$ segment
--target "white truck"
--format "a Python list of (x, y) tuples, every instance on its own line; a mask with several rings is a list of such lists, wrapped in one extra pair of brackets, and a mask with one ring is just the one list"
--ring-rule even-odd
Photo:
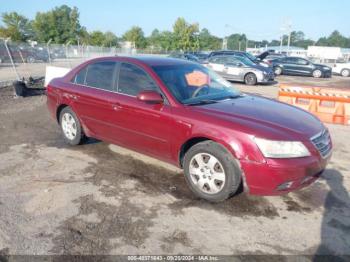
[(332, 72), (338, 74), (342, 75), (344, 77), (349, 77), (350, 75), (350, 62), (346, 62), (348, 63), (335, 63), (332, 69)]

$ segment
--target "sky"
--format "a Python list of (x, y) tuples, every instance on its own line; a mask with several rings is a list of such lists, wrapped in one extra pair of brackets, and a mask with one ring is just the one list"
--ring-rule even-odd
[(350, 37), (350, 0), (291, 0), (287, 1), (277, 0), (114, 0), (99, 0), (95, 1), (83, 0), (73, 0), (69, 1), (61, 0), (3, 0), (0, 6), (0, 13), (15, 11), (31, 19), (35, 17), (35, 13), (47, 11), (56, 6), (64, 4), (78, 7), (80, 14), (80, 23), (89, 31), (98, 30), (105, 31), (109, 30), (120, 36), (132, 26), (137, 25), (143, 28), (146, 35), (150, 34), (154, 28), (161, 30), (171, 30), (175, 20), (179, 17), (183, 17), (190, 23), (198, 22), (201, 28), (208, 28), (211, 33), (220, 37), (226, 36), (235, 33), (245, 33), (251, 40), (278, 39), (281, 34), (281, 29), (290, 24), (292, 30), (302, 30), (307, 37), (316, 40), (320, 37), (329, 35), (332, 31), (337, 30), (346, 36)]

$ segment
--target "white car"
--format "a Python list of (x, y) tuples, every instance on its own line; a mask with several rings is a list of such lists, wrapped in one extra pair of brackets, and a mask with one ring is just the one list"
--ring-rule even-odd
[(350, 75), (350, 62), (346, 63), (338, 63), (334, 64), (333, 70), (332, 68), (333, 73), (336, 73), (342, 75), (344, 77), (349, 77)]

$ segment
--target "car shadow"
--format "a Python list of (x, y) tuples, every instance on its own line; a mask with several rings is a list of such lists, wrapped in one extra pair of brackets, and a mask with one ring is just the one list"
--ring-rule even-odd
[[(350, 243), (350, 221), (346, 221), (346, 217), (350, 214), (344, 214), (350, 207), (350, 199), (349, 194), (343, 183), (343, 175), (338, 171), (334, 169), (327, 169), (321, 178), (325, 180), (330, 189), (325, 199), (324, 206), (324, 210), (321, 228), (321, 242), (313, 258), (313, 261), (349, 261), (343, 255), (347, 248), (347, 244)], [(333, 249), (337, 248), (337, 250)]]

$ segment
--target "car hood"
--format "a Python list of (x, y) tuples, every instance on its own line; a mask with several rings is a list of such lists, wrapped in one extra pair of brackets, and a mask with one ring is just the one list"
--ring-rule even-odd
[(270, 52), (266, 51), (261, 54), (257, 56), (256, 57), (261, 60), (265, 59), (269, 54), (269, 53)]
[(252, 68), (257, 69), (263, 71), (265, 71), (267, 73), (271, 73), (273, 72), (272, 67), (268, 66), (270, 65), (265, 66), (261, 64), (261, 62), (258, 63), (260, 64), (254, 64), (256, 65), (252, 66)]
[(324, 126), (316, 117), (301, 109), (278, 101), (257, 96), (243, 95), (237, 98), (223, 101), (216, 103), (198, 106), (194, 106), (193, 109), (205, 114), (210, 115), (221, 120), (228, 121), (235, 126), (240, 126), (242, 130), (253, 135), (257, 135), (266, 138), (276, 140), (280, 139), (283, 140), (300, 140), (301, 137), (306, 140), (310, 138), (323, 130)]

